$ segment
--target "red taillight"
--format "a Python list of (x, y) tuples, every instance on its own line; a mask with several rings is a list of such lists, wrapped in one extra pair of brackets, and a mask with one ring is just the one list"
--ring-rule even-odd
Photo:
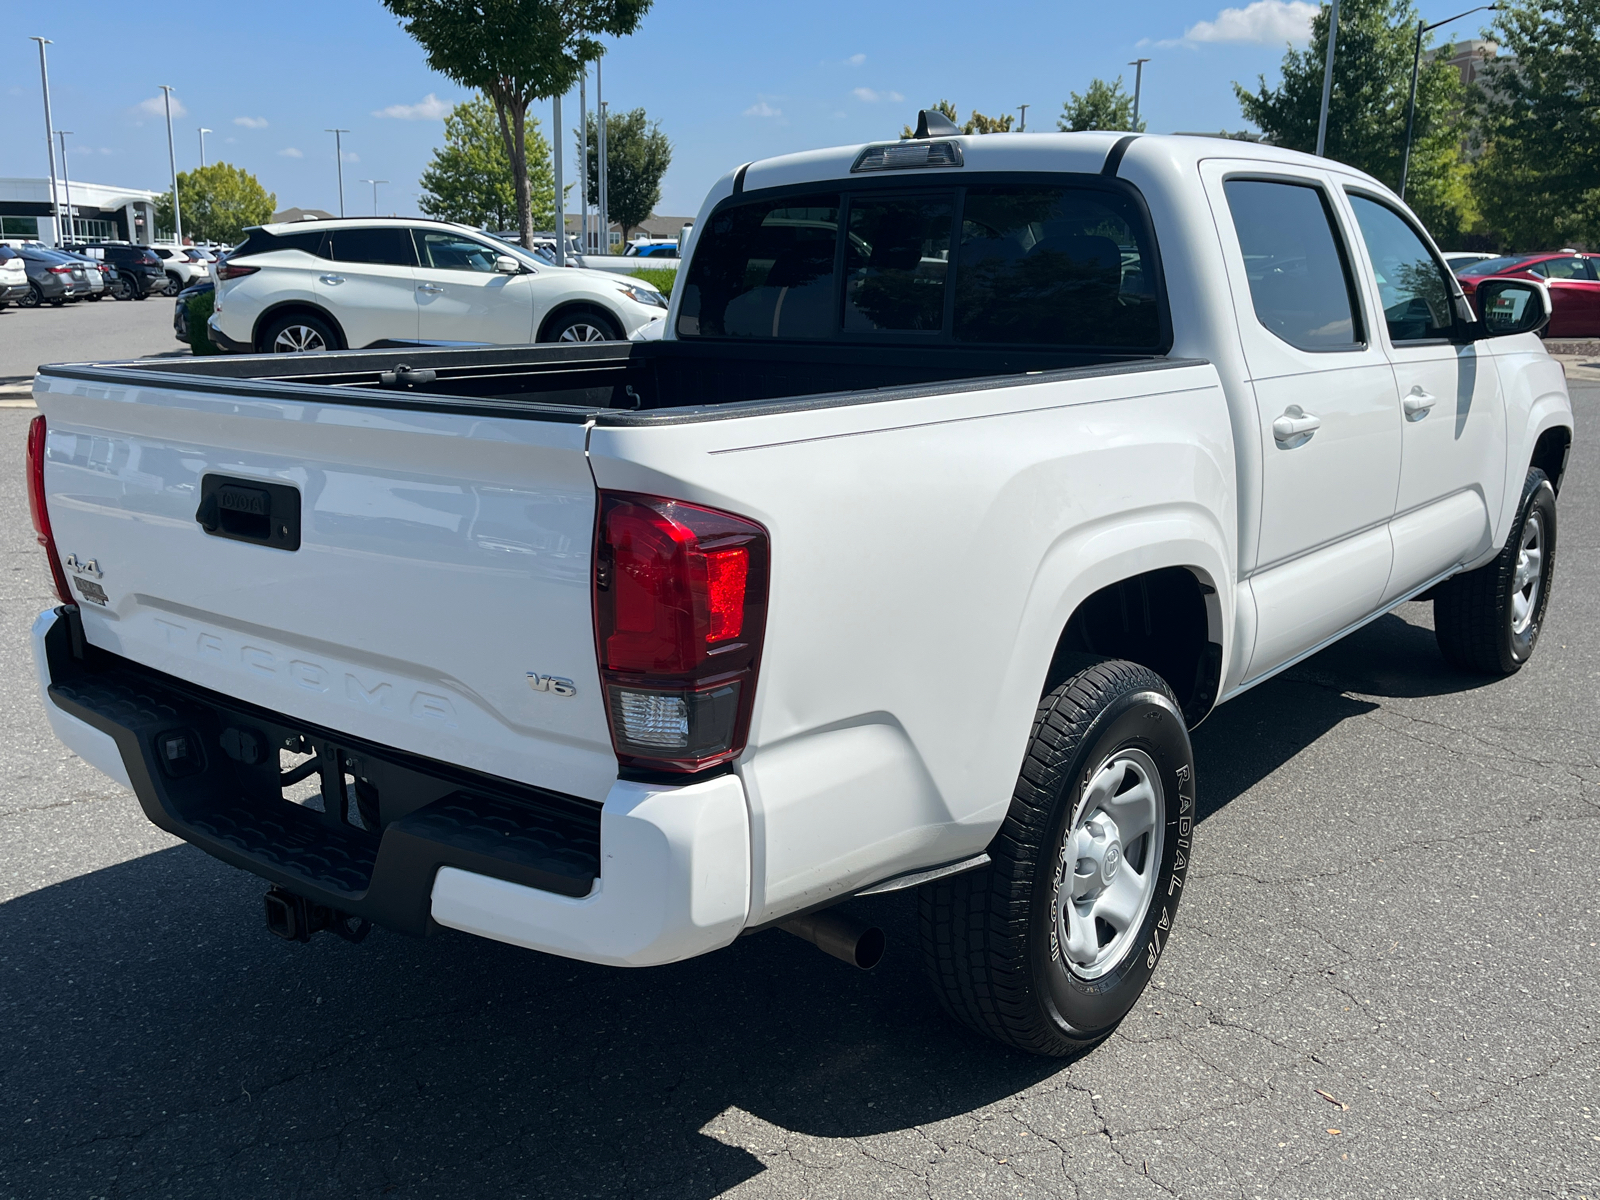
[(653, 496), (602, 491), (599, 510), (595, 580), (595, 608), (599, 662), (614, 746), (622, 765), (678, 772), (694, 772), (733, 759), (743, 748), (748, 729), (766, 614), (769, 539), (761, 525), (725, 512)]
[(70, 274), (73, 269), (70, 265), (63, 264), (54, 266), (48, 268), (49, 273), (64, 274)]
[(218, 264), (217, 268), (219, 279), (226, 281), (256, 273), (261, 268), (253, 266), (237, 265), (225, 262)]
[(55, 544), (46, 503), (44, 472), (47, 430), (45, 417), (40, 415), (33, 418), (28, 430), (27, 451), (28, 495), (31, 518), (38, 542), (46, 550), (57, 594), (62, 602), (68, 604), (75, 603), (63, 570)]

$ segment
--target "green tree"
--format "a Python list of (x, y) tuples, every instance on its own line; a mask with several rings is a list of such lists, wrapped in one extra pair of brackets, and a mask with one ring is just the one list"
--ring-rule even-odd
[(1489, 62), (1475, 99), (1475, 114), (1480, 122), (1483, 152), (1472, 168), (1472, 187), (1486, 223), (1505, 245), (1529, 250), (1582, 242), (1592, 247), (1600, 243), (1600, 0), (1501, 0), (1501, 10), (1490, 33), (1507, 59)]
[[(671, 162), (672, 146), (657, 122), (649, 122), (643, 107), (624, 113), (608, 113), (606, 126), (607, 200), (610, 220), (620, 226), (624, 242), (631, 231), (649, 218), (661, 196), (661, 181)], [(588, 117), (588, 169), (587, 190), (590, 204), (597, 206), (599, 173), (598, 123), (594, 113)]]
[(1086, 131), (1099, 130), (1144, 132), (1146, 124), (1142, 119), (1134, 126), (1133, 97), (1123, 90), (1121, 76), (1111, 83), (1098, 78), (1093, 79), (1083, 94), (1072, 92), (1058, 121), (1058, 128), (1063, 131)]
[[(457, 105), (445, 120), (445, 146), (436, 149), (420, 180), (424, 192), (418, 204), (423, 213), (445, 220), (502, 230), (518, 226), (516, 191), (510, 160), (500, 135), (497, 114), (487, 99), (480, 95)], [(526, 127), (530, 209), (535, 227), (554, 227), (554, 183), (548, 144), (538, 130), (536, 120), (530, 118)]]
[[(177, 176), (178, 191), (185, 235), (196, 240), (235, 244), (241, 240), (246, 227), (267, 223), (276, 207), (276, 195), (267, 192), (253, 175), (228, 163), (218, 162)], [(169, 190), (157, 201), (157, 224), (159, 228), (174, 229), (172, 195)]]
[[(1358, 168), (1398, 190), (1404, 151), (1408, 98), (1418, 16), (1412, 0), (1342, 0), (1325, 148), (1326, 156)], [(1458, 71), (1440, 57), (1423, 63), (1418, 79), (1416, 111), (1406, 199), (1440, 240), (1453, 240), (1474, 220), (1462, 150), (1464, 101)], [(1269, 88), (1262, 76), (1254, 93), (1237, 83), (1233, 84), (1244, 115), (1278, 145), (1310, 153), (1315, 151), (1328, 37), (1329, 9), (1325, 4), (1313, 21), (1311, 44), (1303, 51), (1286, 51), (1277, 88)]]
[(425, 49), (428, 66), (458, 83), (483, 93), (495, 107), (504, 148), (511, 168), (522, 245), (532, 249), (534, 228), (526, 130), (531, 103), (569, 92), (586, 63), (598, 58), (603, 49), (596, 35), (624, 36), (634, 31), (652, 0), (474, 0), (383, 0), (405, 30)]

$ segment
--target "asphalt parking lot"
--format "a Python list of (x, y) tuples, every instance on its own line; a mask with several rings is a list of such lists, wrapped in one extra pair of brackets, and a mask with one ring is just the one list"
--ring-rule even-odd
[(0, 389), (11, 391), (30, 382), (38, 364), (63, 361), (101, 361), (152, 356), (188, 355), (188, 348), (176, 340), (172, 327), (174, 299), (156, 294), (143, 301), (119, 302), (107, 297), (97, 302), (82, 301), (57, 307), (46, 305), (36, 309), (20, 309), (13, 305), (0, 310)]
[[(28, 521), (20, 462), (28, 410), (0, 410), (13, 471), (0, 479), (0, 694), (13, 717), (0, 732), (0, 1129), (0, 1198), (107, 1197), (951, 1197), (1600, 1197), (1600, 915), (1600, 450), (1584, 433), (1600, 415), (1600, 384), (1574, 384), (1580, 436), (1561, 496), (1556, 589), (1536, 659), (1513, 679), (1491, 683), (1447, 670), (1433, 644), (1430, 606), (1411, 604), (1219, 711), (1196, 733), (1202, 817), (1184, 910), (1150, 992), (1110, 1041), (1074, 1062), (1035, 1060), (975, 1039), (943, 1019), (919, 975), (913, 903), (902, 895), (854, 905), (889, 931), (890, 953), (875, 973), (857, 973), (778, 931), (700, 960), (637, 973), (595, 968), (447, 932), (425, 943), (378, 931), (359, 947), (325, 936), (302, 948), (274, 940), (261, 925), (261, 883), (157, 832), (130, 797), (54, 742), (35, 694), (27, 629), (51, 598)], [(171, 317), (166, 301), (118, 309)], [(0, 314), (0, 346), (6, 343), (18, 313)]]

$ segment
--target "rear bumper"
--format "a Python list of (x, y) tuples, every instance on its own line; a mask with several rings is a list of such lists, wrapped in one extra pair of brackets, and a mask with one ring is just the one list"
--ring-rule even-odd
[[(750, 891), (749, 826), (742, 786), (731, 774), (682, 788), (618, 782), (602, 805), (499, 779), (306, 725), (199, 688), (85, 644), (70, 610), (56, 608), (34, 622), (34, 649), (46, 711), (55, 732), (68, 747), (132, 790), (153, 823), (221, 859), (320, 904), (419, 936), (441, 925), (550, 953), (611, 965), (652, 965), (691, 957), (731, 943), (745, 925)], [(278, 751), (288, 743), (317, 752), (323, 811), (283, 799)]]
[(227, 353), (244, 354), (251, 354), (255, 352), (253, 346), (245, 342), (236, 340), (221, 332), (213, 315), (207, 319), (207, 329), (208, 337), (215, 346)]

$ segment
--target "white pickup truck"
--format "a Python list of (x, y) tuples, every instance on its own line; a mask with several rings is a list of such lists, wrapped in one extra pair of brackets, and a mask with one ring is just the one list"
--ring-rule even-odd
[(282, 936), (445, 927), (563, 956), (628, 967), (683, 960), (780, 924), (860, 964), (877, 948), (828, 907), (860, 894), (920, 887), (922, 950), (942, 1004), (974, 1029), (1035, 1053), (1066, 1054), (1107, 1036), (1157, 967), (1193, 857), (1194, 773), (1188, 731), (1212, 709), (1406, 600), (1431, 595), (1441, 652), (1463, 670), (1506, 675), (1529, 659), (1551, 591), (1558, 492), (1573, 430), (1564, 376), (1537, 339), (1550, 307), (1537, 281), (1481, 283), (1476, 316), (1415, 218), (1379, 182), (1325, 159), (1217, 139), (1101, 134), (948, 137), (926, 118), (919, 138), (755, 161), (719, 181), (698, 217), (664, 337), (656, 342), (45, 366), (29, 443), (31, 499), (61, 602), (34, 627), (39, 677), (50, 721), (68, 747), (131, 789), (159, 827), (269, 881), (267, 921)]

